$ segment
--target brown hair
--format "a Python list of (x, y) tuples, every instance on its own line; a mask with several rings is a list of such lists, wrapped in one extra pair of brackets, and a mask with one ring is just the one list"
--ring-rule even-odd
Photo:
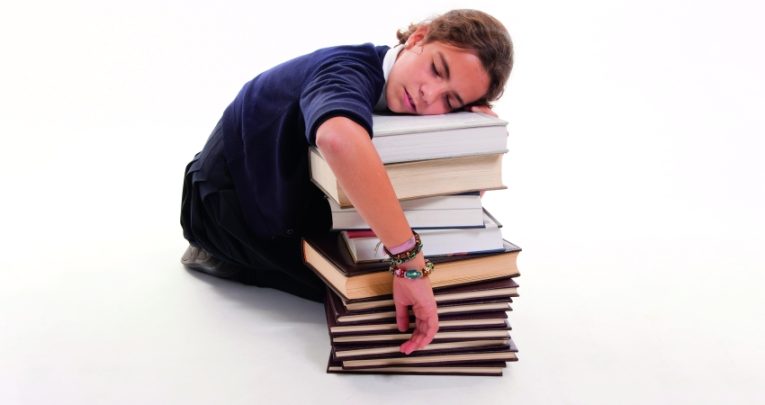
[(502, 94), (513, 65), (513, 45), (508, 32), (501, 22), (490, 15), (477, 10), (462, 9), (450, 11), (431, 20), (415, 24), (411, 24), (406, 31), (399, 30), (397, 34), (400, 44), (404, 44), (410, 36), (420, 27), (424, 25), (429, 27), (423, 43), (438, 41), (463, 49), (474, 51), (479, 58), (490, 79), (488, 91), (483, 98), (474, 104), (486, 104), (491, 101), (497, 100)]

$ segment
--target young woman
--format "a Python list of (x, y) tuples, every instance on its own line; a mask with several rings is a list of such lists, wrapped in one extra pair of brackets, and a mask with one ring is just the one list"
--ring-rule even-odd
[[(188, 268), (258, 286), (276, 288), (307, 299), (322, 301), (325, 285), (302, 263), (300, 237), (329, 230), (331, 223), (328, 205), (321, 191), (311, 184), (307, 159), (309, 145), (318, 147), (350, 200), (391, 254), (399, 256), (402, 269), (425, 270), (427, 262), (403, 213), (381, 161), (372, 143), (372, 114), (375, 109), (407, 114), (441, 114), (464, 109), (491, 112), (487, 104), (500, 96), (512, 67), (512, 44), (506, 29), (494, 18), (477, 10), (453, 10), (429, 21), (411, 25), (407, 31), (398, 33), (400, 44), (393, 48), (368, 44), (326, 48), (295, 58), (264, 72), (246, 84), (225, 111), (201, 152), (187, 165), (184, 183), (181, 222), (185, 237), (191, 244), (181, 260)], [(408, 329), (407, 307), (412, 306), (417, 322), (412, 338), (400, 347), (407, 354), (430, 343), (439, 327), (432, 287), (427, 277), (412, 279), (391, 276), (399, 330)]]

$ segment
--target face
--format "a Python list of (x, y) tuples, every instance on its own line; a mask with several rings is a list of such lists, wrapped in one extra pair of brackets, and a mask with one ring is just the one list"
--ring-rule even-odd
[(478, 57), (469, 51), (439, 42), (422, 43), (426, 30), (417, 30), (409, 39), (397, 59), (388, 77), (386, 96), (388, 107), (392, 112), (424, 115), (448, 113), (478, 100), (486, 94), (489, 84), (489, 78)]

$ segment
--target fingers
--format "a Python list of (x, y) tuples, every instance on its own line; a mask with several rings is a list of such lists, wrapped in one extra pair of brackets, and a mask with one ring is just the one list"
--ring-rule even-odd
[(426, 324), (420, 345), (417, 349), (421, 349), (430, 344), (433, 340), (439, 329), (438, 319), (437, 315), (426, 320)]
[(491, 107), (484, 105), (477, 105), (475, 106), (471, 106), (469, 111), (491, 115), (497, 118), (497, 114), (491, 109)]
[(400, 351), (408, 355), (412, 353), (413, 351), (422, 349), (432, 342), (438, 330), (438, 317), (435, 306), (427, 311), (421, 309), (415, 310), (416, 322), (416, 327), (411, 338), (400, 346)]
[(409, 324), (409, 315), (408, 310), (406, 305), (398, 303), (395, 303), (396, 315), (396, 321), (399, 332), (404, 332), (408, 330)]
[(415, 331), (410, 339), (400, 345), (400, 352), (401, 352), (407, 355), (411, 354), (411, 353), (417, 349), (416, 343), (415, 341), (419, 335), (419, 333), (417, 329), (415, 329)]

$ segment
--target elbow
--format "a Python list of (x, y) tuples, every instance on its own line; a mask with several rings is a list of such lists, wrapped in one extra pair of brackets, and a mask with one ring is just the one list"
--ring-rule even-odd
[(342, 146), (342, 143), (338, 131), (332, 129), (332, 125), (328, 125), (326, 121), (317, 129), (316, 138), (316, 146), (324, 156), (335, 154)]
[(359, 137), (353, 134), (356, 123), (344, 117), (333, 117), (321, 124), (317, 130), (316, 137), (316, 145), (322, 155), (326, 157), (339, 156), (354, 148), (354, 143)]

